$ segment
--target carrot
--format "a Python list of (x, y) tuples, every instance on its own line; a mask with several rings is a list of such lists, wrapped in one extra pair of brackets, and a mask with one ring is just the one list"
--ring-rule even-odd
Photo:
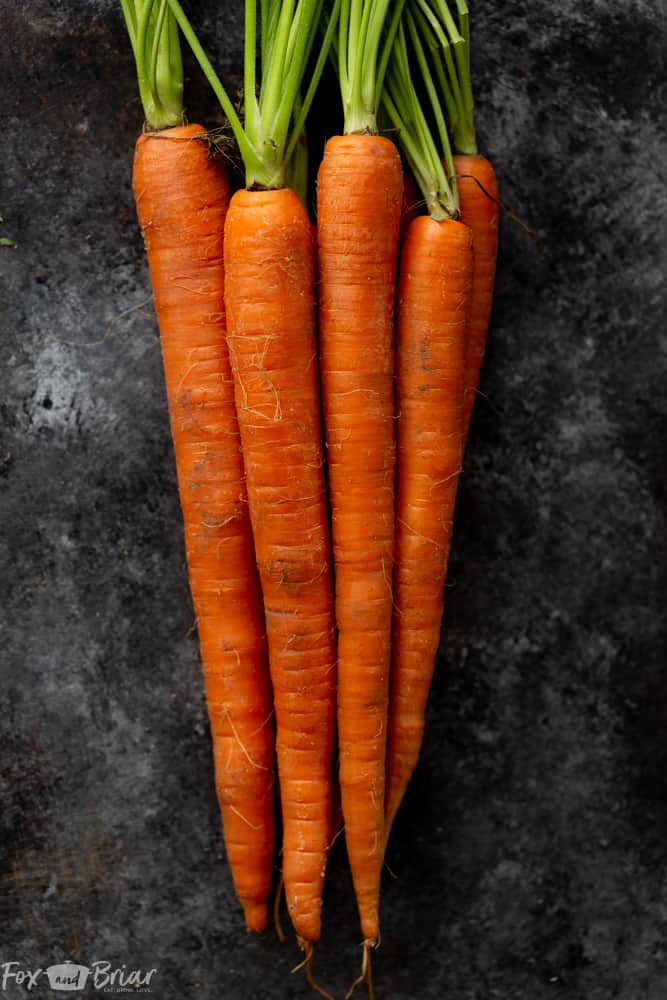
[(332, 571), (322, 453), (314, 319), (314, 281), (311, 225), (302, 204), (294, 192), (286, 189), (270, 191), (239, 191), (233, 198), (225, 229), (226, 300), (229, 324), (229, 339), (258, 563), (264, 598), (277, 723), (277, 748), (284, 830), (283, 869), (288, 909), (299, 936), (310, 943), (319, 939), (322, 885), (328, 847), (331, 804), (330, 773), (335, 721), (335, 656)]
[(398, 457), (396, 564), (394, 575), (394, 617), (387, 769), (386, 822), (389, 830), (417, 761), (422, 741), (425, 708), (440, 637), (446, 570), (452, 533), (454, 509), (462, 456), (464, 345), (468, 333), (472, 271), (472, 235), (467, 226), (450, 219), (439, 221), (423, 215), (409, 225), (401, 256), (397, 329)]
[(322, 888), (329, 844), (335, 705), (335, 629), (332, 568), (325, 483), (315, 333), (314, 268), (312, 229), (304, 206), (296, 193), (284, 186), (290, 160), (302, 136), (305, 118), (327, 55), (333, 28), (327, 28), (309, 87), (301, 98), (300, 86), (317, 33), (322, 0), (298, 0), (297, 5), (266, 4), (261, 46), (261, 84), (256, 86), (255, 0), (246, 3), (245, 76), (245, 122), (243, 126), (176, 0), (168, 1), (215, 91), (237, 139), (245, 167), (247, 189), (234, 194), (225, 225), (225, 297), (235, 396), (247, 479), (249, 508), (264, 602), (277, 727), (276, 742), (283, 826), (283, 877), (288, 910), (299, 941), (306, 952), (306, 974), (311, 975), (312, 945), (320, 937)]
[[(227, 856), (249, 930), (262, 931), (267, 923), (274, 845), (274, 757), (271, 696), (262, 606), (249, 518), (229, 359), (225, 341), (224, 284), (222, 233), (231, 192), (219, 159), (209, 156), (203, 127), (193, 124), (148, 131), (136, 141), (133, 182), (137, 212), (146, 247), (158, 321), (184, 528), (189, 579), (197, 621), (215, 764), (216, 788), (223, 818)], [(173, 67), (180, 55), (176, 27), (164, 5), (154, 13), (153, 31), (165, 33), (157, 39), (163, 60), (172, 65), (172, 76), (160, 78), (172, 81), (171, 109), (167, 112), (159, 86), (152, 87), (145, 110), (149, 128), (183, 116), (178, 104), (179, 79), (173, 84)], [(144, 52), (134, 11), (125, 5), (141, 78), (146, 81)]]
[(392, 599), (391, 580), (394, 545), (394, 483), (395, 467), (393, 361), (393, 310), (397, 244), (402, 195), (401, 163), (394, 145), (381, 136), (349, 135), (328, 140), (318, 178), (318, 225), (320, 357), (336, 582), (336, 619), (338, 627), (338, 723), (341, 797), (347, 847), (365, 941), (376, 942), (379, 932), (379, 888), (382, 863), (385, 751)]
[(419, 755), (423, 736), (425, 709), (439, 643), (446, 574), (462, 450), (465, 351), (469, 329), (473, 263), (471, 230), (457, 219), (458, 195), (455, 180), (449, 181), (412, 81), (420, 69), (424, 91), (429, 97), (446, 163), (452, 164), (449, 141), (426, 56), (413, 14), (407, 8), (394, 45), (383, 98), (385, 107), (396, 128), (407, 159), (422, 190), (430, 215), (417, 217), (409, 225), (402, 248), (399, 278), (397, 334), (398, 467), (396, 513), (396, 551), (385, 809), (387, 837)]
[[(392, 141), (375, 134), (375, 111), (386, 59), (379, 33), (389, 13), (388, 0), (365, 0), (356, 7), (346, 0), (341, 7), (338, 67), (345, 114), (345, 134), (328, 140), (317, 178), (320, 361), (334, 552), (338, 637), (338, 726), (341, 798), (347, 848), (364, 940), (364, 955), (379, 938), (379, 890), (383, 857), (386, 730), (391, 629), (395, 467), (393, 333), (396, 258), (403, 190), (400, 156)], [(357, 16), (368, 28), (359, 43)], [(395, 30), (399, 3), (389, 25), (389, 39)]]

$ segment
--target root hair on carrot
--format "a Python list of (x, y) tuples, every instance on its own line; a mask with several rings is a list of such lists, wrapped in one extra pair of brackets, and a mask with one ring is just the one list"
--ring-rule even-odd
[(273, 918), (276, 935), (281, 944), (284, 944), (286, 939), (282, 926), (280, 918), (280, 910), (284, 892), (284, 880), (281, 872), (278, 882), (273, 907)]
[(469, 179), (473, 181), (488, 199), (498, 206), (499, 209), (512, 221), (516, 224), (532, 239), (541, 240), (543, 236), (532, 228), (511, 210), (498, 198), (488, 191), (479, 178), (471, 174), (462, 173), (454, 175), (457, 180), (462, 179)]
[(384, 866), (391, 878), (398, 881), (399, 877), (392, 869), (389, 865), (385, 857)]
[(345, 826), (343, 823), (338, 830), (333, 836), (329, 844), (329, 851), (344, 832)]
[(230, 804), (228, 808), (236, 815), (249, 827), (254, 830), (261, 830), (263, 826), (253, 824), (244, 816), (242, 812), (233, 805)]
[(226, 716), (233, 734), (240, 748), (246, 757), (251, 766), (264, 770), (269, 770), (266, 766), (261, 764), (254, 760), (247, 748), (243, 743), (236, 727), (234, 723), (229, 709), (225, 709)]
[(299, 946), (305, 953), (304, 959), (296, 966), (291, 970), (292, 974), (296, 973), (304, 969), (306, 974), (306, 981), (313, 991), (327, 1000), (334, 1000), (334, 998), (314, 980), (312, 969), (314, 948), (313, 943), (297, 936), (297, 941)]
[(373, 1000), (374, 997), (370, 948), (379, 946), (379, 937), (377, 943), (367, 939), (363, 943), (363, 948), (362, 965), (360, 974), (350, 987), (344, 999), (349, 1000), (356, 989), (365, 981), (367, 982), (368, 996), (369, 1000)]

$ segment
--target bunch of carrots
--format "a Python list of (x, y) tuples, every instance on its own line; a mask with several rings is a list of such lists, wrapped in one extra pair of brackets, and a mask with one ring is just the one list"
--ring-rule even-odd
[[(328, 851), (342, 819), (363, 938), (362, 981), (371, 986), (370, 951), (379, 941), (380, 878), (389, 832), (420, 753), (427, 697), (439, 642), (445, 580), (458, 480), (489, 326), (498, 235), (498, 195), (493, 168), (477, 151), (470, 77), (470, 31), (465, 0), (399, 0), (262, 0), (246, 0), (243, 118), (214, 70), (178, 0), (120, 0), (134, 53), (146, 125), (136, 144), (133, 187), (150, 269), (161, 340), (192, 594), (197, 621), (228, 862), (249, 930), (265, 930), (276, 862), (275, 790), (279, 796), (282, 835), (281, 882), (311, 984), (313, 946), (320, 936), (322, 895)], [(185, 123), (181, 47), (185, 39), (221, 104), (245, 167), (245, 187), (232, 194), (221, 155), (203, 125)], [(328, 140), (317, 174), (316, 224), (308, 214), (307, 122), (328, 59), (338, 73), (344, 132)]]

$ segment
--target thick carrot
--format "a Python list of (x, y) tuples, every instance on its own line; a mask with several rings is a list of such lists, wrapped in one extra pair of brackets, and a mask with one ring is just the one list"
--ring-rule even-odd
[(387, 767), (386, 815), (387, 835), (418, 759), (423, 735), (424, 715), (440, 634), (445, 579), (462, 451), (464, 357), (469, 326), (472, 277), (472, 236), (469, 228), (460, 222), (423, 216), (410, 223), (403, 246), (400, 265), (397, 329), (398, 463), (396, 530), (396, 565), (394, 577), (394, 615)]
[(474, 251), (474, 263), (470, 334), (466, 354), (464, 417), (464, 443), (467, 438), (479, 383), (480, 375), (488, 334), (492, 308), (498, 244), (499, 218), (498, 186), (495, 173), (489, 160), (477, 154), (467, 155), (459, 154), (454, 157), (454, 167), (458, 180), (461, 220), (469, 226), (473, 233)]
[(262, 930), (266, 925), (274, 846), (274, 760), (272, 706), (261, 600), (251, 533), (228, 353), (225, 341), (223, 229), (230, 193), (220, 161), (210, 158), (201, 126), (193, 124), (142, 135), (136, 145), (133, 182), (137, 211), (146, 246), (159, 326), (184, 526), (190, 584), (197, 619), (215, 761), (216, 787), (222, 812), (228, 860), (249, 930)]
[(378, 905), (384, 840), (385, 751), (392, 602), (391, 580), (394, 548), (394, 481), (395, 471), (393, 315), (397, 243), (402, 201), (402, 174), (399, 154), (388, 138), (353, 133), (328, 140), (318, 178), (318, 226), (320, 358), (336, 582), (336, 616), (338, 628), (338, 723), (341, 793), (347, 848), (365, 941), (376, 942), (379, 931)]
[(233, 196), (225, 228), (226, 297), (229, 342), (248, 487), (248, 496), (264, 600), (277, 725), (277, 751), (284, 833), (283, 874), (288, 910), (298, 936), (309, 944), (319, 939), (322, 889), (330, 836), (331, 791), (330, 776), (334, 737), (335, 689), (335, 631), (332, 571), (322, 449), (314, 313), (313, 235), (306, 211), (294, 191), (241, 191)]

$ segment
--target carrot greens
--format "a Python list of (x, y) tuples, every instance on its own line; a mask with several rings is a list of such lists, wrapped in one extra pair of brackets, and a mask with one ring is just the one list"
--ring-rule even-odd
[(454, 146), (458, 152), (473, 155), (477, 153), (476, 135), (474, 124), (474, 105), (471, 81), (471, 67), (469, 13), (465, 0), (456, 0), (457, 16), (455, 20), (445, 0), (408, 0), (415, 24), (421, 38), (444, 103)]
[[(393, 46), (382, 97), (383, 104), (388, 116), (398, 131), (398, 139), (424, 197), (430, 214), (435, 220), (458, 216), (458, 198), (453, 161), (447, 130), (435, 82), (431, 73), (415, 19), (410, 9), (406, 9)], [(411, 42), (413, 61), (417, 64), (424, 90), (428, 98), (428, 109), (436, 126), (439, 148), (432, 133), (429, 121), (413, 82), (413, 72), (408, 45), (408, 35)]]
[(246, 186), (273, 189), (284, 187), (289, 162), (297, 147), (324, 67), (335, 27), (340, 1), (335, 1), (305, 92), (299, 97), (318, 33), (323, 10), (323, 0), (261, 0), (261, 41), (259, 49), (259, 74), (257, 67), (257, 51), (258, 29), (256, 0), (245, 0), (244, 82), (244, 119), (242, 123), (233, 103), (200, 44), (178, 0), (166, 0), (223, 109), (237, 141), (246, 170)]
[(377, 113), (382, 86), (392, 43), (404, 4), (404, 0), (342, 0), (341, 5), (336, 47), (338, 75), (344, 112), (344, 134), (361, 133), (377, 134)]
[(120, 0), (136, 64), (139, 90), (147, 124), (153, 129), (157, 130), (180, 125), (183, 119), (183, 73), (178, 26), (166, 0)]

